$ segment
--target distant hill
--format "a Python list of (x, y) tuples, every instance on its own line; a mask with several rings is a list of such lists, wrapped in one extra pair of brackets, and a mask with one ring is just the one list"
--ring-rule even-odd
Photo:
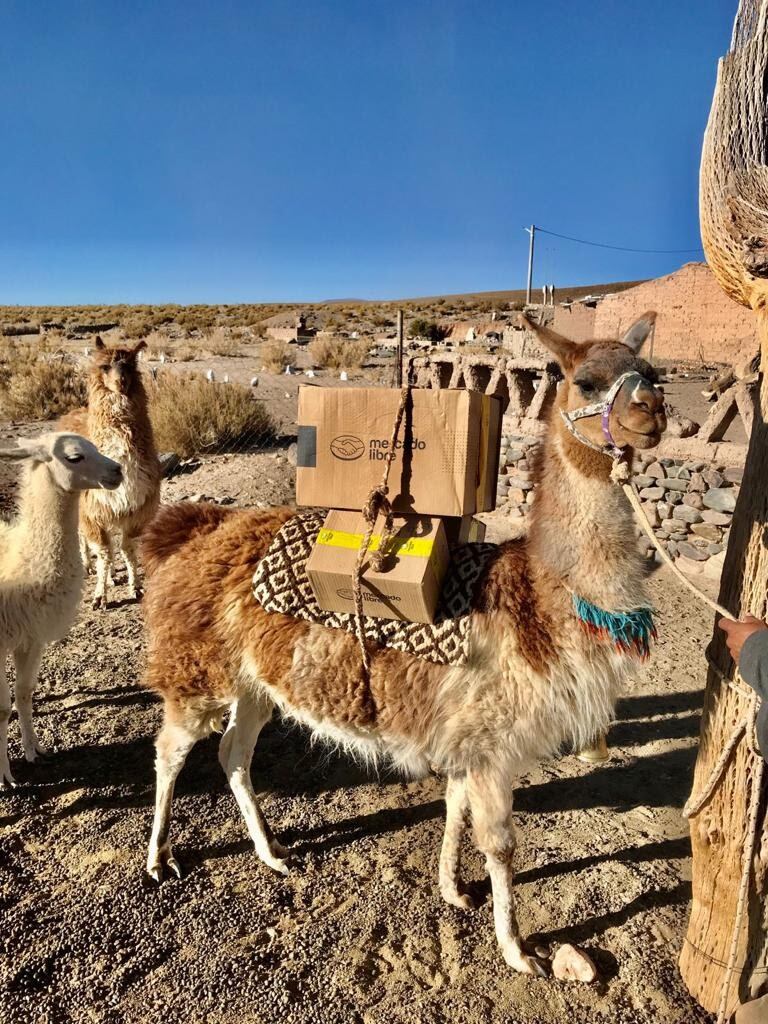
[[(437, 302), (441, 300), (450, 301), (462, 300), (466, 302), (501, 301), (507, 303), (526, 301), (526, 289), (516, 290), (486, 291), (467, 293), (450, 293), (428, 296), (415, 296), (397, 299), (383, 300), (374, 300), (358, 298), (339, 298), (322, 300), (315, 305), (376, 305), (412, 303), (428, 304)], [(646, 279), (638, 280), (574, 286), (556, 286), (555, 301), (562, 301), (568, 298), (577, 299), (589, 295), (600, 295), (623, 291), (644, 283)], [(534, 302), (541, 300), (541, 288), (533, 288), (532, 298)]]

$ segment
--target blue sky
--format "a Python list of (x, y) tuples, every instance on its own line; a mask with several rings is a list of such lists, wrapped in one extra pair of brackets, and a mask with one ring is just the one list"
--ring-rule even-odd
[[(0, 170), (0, 303), (309, 301), (333, 297), (385, 298), (524, 287), (528, 237), (521, 228), (532, 222), (567, 235), (638, 248), (679, 250), (699, 245), (696, 171), (719, 56), (727, 49), (736, 0), (594, 0), (589, 4), (556, 0), (273, 0), (5, 1), (0, 8), (0, 122), (4, 144)], [(535, 283), (576, 284), (656, 276), (700, 255), (628, 255), (540, 237)]]

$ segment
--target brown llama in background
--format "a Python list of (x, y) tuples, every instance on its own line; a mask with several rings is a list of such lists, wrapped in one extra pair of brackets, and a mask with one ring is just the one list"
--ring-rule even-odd
[(129, 595), (136, 600), (139, 596), (137, 542), (143, 530), (157, 512), (160, 496), (160, 468), (148, 411), (147, 397), (137, 363), (138, 353), (147, 346), (143, 340), (132, 347), (108, 348), (98, 336), (88, 380), (88, 407), (71, 412), (60, 419), (61, 428), (75, 430), (90, 438), (100, 451), (119, 462), (123, 471), (123, 483), (114, 491), (88, 491), (82, 495), (80, 507), (80, 529), (88, 562), (92, 553), (96, 559), (96, 584), (93, 606), (107, 608), (115, 539), (125, 562)]
[[(225, 510), (214, 506), (181, 504), (164, 507), (144, 535), (148, 584), (145, 608), (149, 639), (146, 685), (165, 698), (164, 723), (157, 740), (157, 794), (146, 870), (159, 881), (165, 870), (180, 872), (168, 839), (174, 782), (191, 747), (231, 711), (219, 756), (260, 858), (276, 871), (287, 872), (285, 852), (274, 839), (258, 804), (249, 773), (254, 746), (275, 705), (322, 738), (371, 760), (387, 758), (407, 774), (425, 773), (433, 765), (447, 776), (447, 819), (439, 867), (440, 892), (449, 903), (468, 910), (473, 904), (459, 882), (460, 841), (468, 812), (491, 879), (496, 936), (506, 961), (518, 971), (543, 975), (545, 966), (524, 947), (514, 911), (512, 862), (515, 849), (512, 802), (515, 781), (539, 759), (554, 755), (565, 741), (581, 747), (609, 727), (617, 697), (648, 647), (652, 626), (631, 506), (610, 475), (612, 465), (598, 415), (578, 420), (578, 436), (570, 432), (562, 414), (599, 402), (616, 391), (608, 420), (615, 445), (646, 449), (656, 445), (665, 426), (662, 397), (652, 367), (637, 356), (655, 317), (647, 313), (619, 340), (576, 344), (545, 328), (529, 325), (556, 355), (564, 372), (537, 472), (538, 483), (529, 536), (499, 545), (475, 591), (468, 662), (446, 667), (386, 648), (371, 647), (370, 692), (375, 715), (360, 698), (363, 684), (357, 639), (349, 633), (265, 612), (252, 598), (252, 573), (290, 511)], [(619, 624), (633, 623), (629, 634), (615, 632)]]

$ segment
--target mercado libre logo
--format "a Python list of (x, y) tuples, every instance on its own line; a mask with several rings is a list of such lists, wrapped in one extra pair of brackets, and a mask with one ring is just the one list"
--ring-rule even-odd
[(363, 454), (365, 450), (365, 444), (360, 438), (353, 435), (340, 435), (332, 440), (330, 444), (331, 453), (337, 458), (341, 460), (348, 461), (359, 459)]

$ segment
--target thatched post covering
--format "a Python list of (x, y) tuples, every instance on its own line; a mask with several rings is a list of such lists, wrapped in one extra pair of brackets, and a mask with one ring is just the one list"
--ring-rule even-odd
[[(719, 63), (717, 83), (703, 148), (700, 187), (700, 219), (707, 262), (730, 297), (756, 310), (761, 340), (761, 373), (759, 406), (755, 411), (743, 483), (735, 512), (718, 601), (737, 616), (748, 611), (764, 619), (768, 589), (768, 81), (768, 0), (741, 0), (729, 52)], [(767, 982), (766, 955), (768, 948), (768, 838), (765, 827), (765, 793), (755, 794), (754, 787), (763, 777), (760, 760), (745, 737), (736, 747), (713, 794), (690, 823), (693, 852), (693, 901), (688, 930), (680, 959), (680, 970), (691, 993), (708, 1011), (720, 1011), (720, 1020)], [(746, 716), (751, 699), (726, 684), (735, 672), (719, 630), (714, 629), (699, 748), (693, 790), (700, 793), (737, 722)], [(738, 921), (737, 907), (751, 799), (760, 799), (745, 912)], [(726, 991), (727, 963), (735, 965)]]

